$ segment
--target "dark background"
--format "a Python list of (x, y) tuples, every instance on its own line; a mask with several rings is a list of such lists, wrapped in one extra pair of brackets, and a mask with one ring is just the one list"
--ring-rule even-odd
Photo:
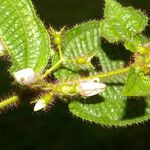
[[(66, 104), (58, 102), (48, 112), (41, 113), (43, 112), (34, 113), (32, 107), (27, 105), (21, 105), (16, 109), (7, 111), (3, 111), (0, 117), (0, 150), (66, 150), (76, 150), (80, 149), (85, 150), (115, 150), (119, 149), (128, 150), (132, 149), (141, 150), (150, 149), (150, 131), (149, 122), (139, 125), (135, 125), (130, 127), (122, 128), (106, 127), (87, 122), (73, 116), (69, 111)], [(104, 1), (100, 0), (32, 0), (37, 10), (37, 13), (43, 21), (48, 28), (49, 24), (58, 29), (66, 24), (69, 28), (70, 27), (76, 24), (92, 19), (100, 19), (103, 14), (103, 9)], [(146, 14), (150, 14), (150, 0), (120, 0), (120, 2), (126, 6), (131, 5), (138, 9), (142, 9)], [(0, 86), (1, 95), (9, 90), (9, 86), (6, 78), (6, 74), (2, 71), (0, 74)], [(5, 71), (3, 60), (0, 60), (0, 69)], [(148, 28), (147, 33), (148, 35)]]

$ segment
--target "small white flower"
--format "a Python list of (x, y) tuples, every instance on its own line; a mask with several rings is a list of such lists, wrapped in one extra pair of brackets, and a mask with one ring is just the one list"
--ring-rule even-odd
[(34, 111), (38, 111), (46, 107), (46, 101), (41, 99), (39, 100), (38, 100), (34, 107)]
[(106, 85), (102, 83), (97, 82), (94, 80), (82, 80), (84, 81), (80, 81), (79, 86), (77, 88), (78, 92), (83, 96), (84, 96), (88, 97), (93, 96), (104, 91), (106, 87)]
[(29, 85), (34, 83), (35, 81), (35, 74), (32, 68), (26, 68), (21, 70), (20, 70), (14, 73), (14, 76), (17, 82), (22, 85)]

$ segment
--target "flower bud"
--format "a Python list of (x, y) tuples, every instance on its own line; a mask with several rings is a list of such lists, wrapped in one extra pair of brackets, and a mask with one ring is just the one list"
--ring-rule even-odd
[(78, 92), (83, 96), (88, 97), (93, 96), (104, 91), (106, 87), (106, 85), (102, 83), (96, 82), (93, 80), (82, 80), (84, 81), (80, 81), (79, 86), (77, 88)]
[(29, 85), (34, 83), (35, 81), (35, 74), (32, 68), (26, 68), (21, 70), (20, 70), (14, 73), (14, 76), (17, 82), (22, 85)]
[(80, 65), (85, 64), (86, 64), (90, 63), (91, 59), (93, 56), (92, 57), (90, 56), (91, 57), (82, 56), (84, 57), (80, 57), (75, 60), (75, 62), (78, 64), (82, 64)]
[(46, 101), (41, 99), (39, 99), (35, 105), (34, 107), (34, 111), (38, 111), (46, 107)]
[(52, 36), (53, 36), (53, 40), (54, 44), (59, 45), (61, 45), (62, 41), (62, 35), (65, 29), (65, 27), (64, 27), (59, 31), (55, 31), (51, 26), (49, 30), (49, 31)]
[(38, 111), (42, 109), (46, 109), (46, 106), (47, 108), (49, 104), (52, 104), (53, 100), (54, 93), (52, 92), (48, 93), (47, 93), (40, 97), (40, 98), (33, 101), (30, 103), (36, 103), (34, 107), (34, 111)]

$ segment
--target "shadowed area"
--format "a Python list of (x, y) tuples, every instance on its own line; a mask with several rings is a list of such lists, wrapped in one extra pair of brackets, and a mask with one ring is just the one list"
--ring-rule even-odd
[(145, 97), (140, 97), (142, 98), (128, 98), (126, 102), (125, 114), (124, 115), (122, 119), (124, 120), (125, 119), (133, 119), (144, 115), (145, 114), (145, 110), (147, 106), (147, 104), (144, 98)]

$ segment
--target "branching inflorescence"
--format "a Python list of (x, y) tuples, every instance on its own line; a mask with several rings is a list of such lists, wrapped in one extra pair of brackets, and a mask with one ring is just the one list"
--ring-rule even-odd
[[(14, 13), (14, 18), (17, 18), (11, 26), (7, 20), (6, 16), (2, 15), (0, 30), (1, 39), (0, 40), (0, 52), (2, 56), (10, 55), (13, 64), (9, 71), (15, 80), (15, 85), (17, 86), (16, 95), (0, 102), (0, 108), (3, 108), (14, 103), (22, 101), (22, 97), (27, 90), (36, 93), (35, 98), (31, 98), (30, 104), (34, 104), (34, 111), (46, 110), (56, 97), (69, 103), (69, 108), (74, 114), (90, 121), (107, 125), (125, 125), (140, 122), (150, 118), (150, 112), (148, 107), (144, 117), (142, 118), (124, 119), (126, 104), (128, 100), (128, 96), (133, 97), (140, 96), (144, 97), (146, 102), (149, 103), (150, 97), (150, 43), (148, 37), (142, 34), (142, 32), (148, 24), (148, 18), (141, 11), (133, 9), (132, 7), (122, 7), (119, 3), (114, 0), (105, 0), (104, 19), (96, 21), (92, 21), (78, 25), (67, 31), (64, 26), (60, 31), (55, 31), (51, 26), (49, 29), (49, 35), (42, 23), (36, 16), (31, 3), (30, 0), (22, 0), (13, 3), (8, 0), (0, 0), (1, 4), (0, 11), (9, 11), (6, 13)], [(121, 60), (114, 60), (109, 57), (103, 49), (100, 40), (102, 36), (111, 43), (122, 43), (126, 49), (122, 51), (125, 53), (128, 49), (135, 60), (127, 66), (124, 58), (118, 58)], [(102, 70), (98, 72), (93, 62), (96, 63), (95, 58), (99, 60)], [(93, 104), (86, 103), (86, 101), (94, 101), (96, 94), (97, 96), (97, 103)], [(120, 56), (118, 52), (115, 55), (113, 51), (109, 51), (110, 56)], [(50, 59), (50, 67), (45, 67)], [(5, 9), (5, 6), (10, 7), (9, 9)], [(16, 7), (20, 7), (16, 11)], [(55, 76), (52, 80), (51, 76)], [(18, 88), (20, 92), (18, 93)]]

